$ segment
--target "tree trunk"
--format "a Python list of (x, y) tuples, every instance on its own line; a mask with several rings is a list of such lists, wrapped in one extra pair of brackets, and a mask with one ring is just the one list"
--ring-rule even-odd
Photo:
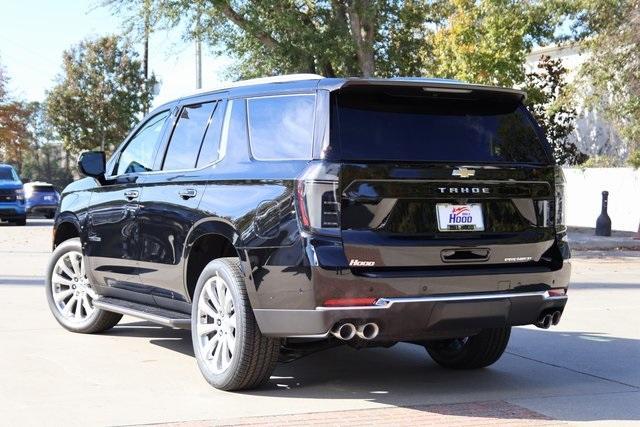
[(375, 62), (373, 45), (375, 34), (375, 26), (377, 9), (371, 0), (347, 0), (346, 11), (349, 22), (351, 36), (355, 44), (358, 63), (363, 77), (370, 77), (374, 75), (375, 71)]

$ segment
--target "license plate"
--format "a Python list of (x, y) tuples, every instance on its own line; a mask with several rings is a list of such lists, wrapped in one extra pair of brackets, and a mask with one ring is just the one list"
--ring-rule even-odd
[(482, 207), (480, 203), (464, 204), (452, 204), (445, 203), (441, 204), (436, 204), (437, 218), (439, 231), (484, 231), (484, 224), (482, 211)]
[(53, 200), (53, 196), (44, 196), (44, 200), (47, 201), (51, 201)]

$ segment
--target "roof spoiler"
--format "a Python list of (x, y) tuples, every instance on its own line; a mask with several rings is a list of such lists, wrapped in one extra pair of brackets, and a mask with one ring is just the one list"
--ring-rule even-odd
[(347, 87), (362, 86), (411, 87), (422, 87), (425, 92), (463, 93), (482, 92), (494, 92), (512, 95), (518, 98), (523, 102), (526, 98), (526, 92), (516, 89), (467, 83), (455, 80), (443, 79), (413, 78), (403, 78), (379, 79), (373, 78), (369, 79), (359, 78), (335, 79), (324, 79), (319, 81), (319, 88), (331, 90), (339, 90)]

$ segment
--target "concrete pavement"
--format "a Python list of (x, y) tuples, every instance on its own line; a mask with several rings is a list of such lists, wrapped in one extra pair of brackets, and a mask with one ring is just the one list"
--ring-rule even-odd
[[(0, 226), (0, 425), (119, 425), (176, 422), (190, 422), (199, 425), (234, 423), (299, 424), (308, 421), (326, 424), (353, 425), (408, 419), (408, 412), (425, 415), (413, 424), (435, 423), (458, 424), (543, 424), (601, 422), (616, 424), (640, 422), (640, 258), (615, 256), (581, 257), (574, 259), (574, 272), (569, 304), (559, 326), (546, 331), (530, 327), (515, 328), (506, 355), (491, 368), (470, 372), (444, 371), (429, 359), (423, 348), (403, 343), (388, 349), (355, 350), (344, 346), (279, 366), (265, 389), (234, 394), (214, 390), (202, 379), (193, 358), (189, 332), (164, 328), (125, 317), (119, 326), (102, 335), (78, 335), (62, 330), (48, 311), (41, 279), (50, 248), (50, 223), (42, 221), (23, 228)], [(324, 415), (300, 415), (320, 412)]]

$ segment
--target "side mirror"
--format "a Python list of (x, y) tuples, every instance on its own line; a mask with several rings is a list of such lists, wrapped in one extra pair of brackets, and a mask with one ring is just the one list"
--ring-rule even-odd
[(78, 160), (78, 166), (80, 173), (86, 176), (95, 178), (101, 181), (104, 179), (106, 161), (106, 157), (104, 151), (88, 151), (81, 154)]

